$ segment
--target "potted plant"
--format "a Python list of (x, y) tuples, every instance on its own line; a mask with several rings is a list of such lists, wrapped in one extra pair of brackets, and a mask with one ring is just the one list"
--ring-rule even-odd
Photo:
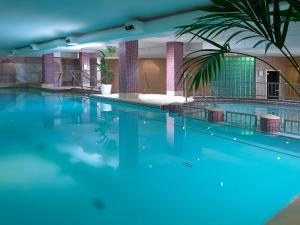
[(99, 69), (100, 69), (101, 73), (101, 79), (99, 83), (100, 83), (100, 90), (103, 95), (107, 95), (111, 94), (113, 77), (114, 77), (114, 73), (109, 64), (107, 60), (107, 57), (109, 57), (113, 56), (116, 52), (116, 48), (114, 47), (107, 47), (107, 49), (102, 51), (99, 51), (100, 55), (100, 63), (98, 63), (96, 64)]

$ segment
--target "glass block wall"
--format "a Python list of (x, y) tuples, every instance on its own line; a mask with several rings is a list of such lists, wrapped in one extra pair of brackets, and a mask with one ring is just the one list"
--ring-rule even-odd
[(256, 90), (255, 75), (255, 58), (249, 57), (226, 57), (225, 61), (221, 67), (220, 73), (212, 80), (211, 85), (212, 96), (224, 97), (241, 98), (255, 98), (256, 93), (255, 88)]

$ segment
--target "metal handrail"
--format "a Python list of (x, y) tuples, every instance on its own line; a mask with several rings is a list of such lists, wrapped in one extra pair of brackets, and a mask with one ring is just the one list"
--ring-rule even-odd
[(73, 76), (80, 75), (81, 77), (81, 75), (89, 80), (90, 80), (91, 76), (90, 73), (85, 72), (87, 71), (81, 70), (70, 70), (70, 71)]
[(198, 108), (190, 106), (184, 106), (183, 109), (182, 113), (179, 113), (181, 116), (194, 118), (195, 119), (202, 119), (207, 120), (208, 118), (208, 110), (205, 108)]
[[(295, 120), (291, 120), (285, 119), (284, 122), (283, 130), (285, 133), (294, 134), (300, 134), (300, 121)], [(290, 124), (290, 126), (287, 125)], [(294, 126), (295, 123), (295, 128)]]
[[(226, 111), (225, 118), (225, 122), (229, 124), (233, 125), (246, 129), (250, 128), (251, 129), (256, 129), (257, 127), (258, 122), (257, 115), (245, 113), (238, 112)], [(239, 119), (238, 121), (234, 121), (234, 119), (232, 119), (236, 116), (240, 118)], [(249, 119), (247, 122), (247, 118)], [(250, 123), (247, 123), (248, 122)]]
[[(150, 85), (148, 79), (147, 72), (144, 73), (146, 83), (147, 85), (147, 89), (149, 90), (150, 89)], [(144, 88), (144, 93), (146, 93), (145, 89)]]
[[(84, 86), (83, 82), (77, 78), (77, 74), (82, 75), (89, 79), (90, 79), (90, 78), (89, 74), (85, 73), (84, 71), (76, 70), (71, 70), (72, 78), (73, 87), (75, 88), (76, 86), (75, 87), (75, 82), (76, 82), (80, 85), (82, 90), (87, 94), (91, 94), (92, 88), (94, 87), (90, 86)], [(90, 92), (86, 89), (86, 88), (90, 88)]]
[(62, 77), (63, 73), (64, 72), (57, 72), (54, 74), (59, 74), (59, 76), (57, 80), (57, 87), (60, 87), (60, 81)]

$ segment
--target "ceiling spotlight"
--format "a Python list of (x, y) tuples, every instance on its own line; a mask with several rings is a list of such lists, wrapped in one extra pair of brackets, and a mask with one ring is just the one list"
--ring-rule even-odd
[(72, 37), (67, 37), (65, 40), (67, 45), (72, 46), (79, 45), (78, 40), (78, 38), (77, 37), (73, 37), (71, 36)]

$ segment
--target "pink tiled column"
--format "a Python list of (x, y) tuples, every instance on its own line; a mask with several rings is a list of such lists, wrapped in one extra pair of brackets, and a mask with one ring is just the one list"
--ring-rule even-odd
[(44, 54), (42, 58), (42, 79), (43, 85), (48, 86), (53, 86), (55, 83), (55, 72), (54, 55), (52, 54)]
[(262, 115), (260, 119), (260, 125), (261, 131), (272, 134), (280, 132), (280, 117), (273, 115)]
[(208, 112), (208, 121), (212, 123), (223, 123), (224, 121), (224, 111), (223, 109), (213, 108), (214, 109), (209, 109)]
[(81, 52), (79, 53), (80, 69), (84, 73), (81, 73), (81, 77), (80, 78), (83, 85), (84, 86), (90, 86), (90, 57), (89, 53)]
[(139, 41), (136, 40), (132, 41), (128, 41), (119, 43), (119, 92), (122, 93), (138, 93), (139, 85), (138, 87), (139, 82), (138, 61), (138, 42)]
[(179, 82), (181, 75), (181, 69), (183, 62), (184, 46), (182, 42), (168, 42), (167, 45), (167, 95), (183, 95), (183, 82)]

